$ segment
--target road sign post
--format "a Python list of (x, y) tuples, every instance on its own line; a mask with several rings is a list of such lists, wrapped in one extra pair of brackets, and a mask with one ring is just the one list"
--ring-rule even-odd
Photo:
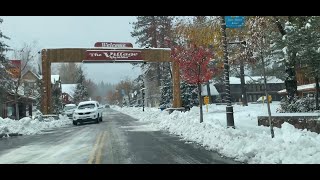
[(225, 80), (226, 96), (227, 108), (226, 106), (227, 126), (228, 127), (235, 128), (234, 121), (233, 107), (231, 103), (230, 84), (229, 76), (229, 72), (230, 68), (228, 60), (227, 41), (227, 37), (226, 28), (239, 28), (244, 26), (244, 16), (221, 16), (221, 20), (222, 40), (223, 44), (224, 60), (224, 74)]
[(207, 96), (204, 97), (204, 102), (205, 104), (209, 104), (209, 97)]
[(208, 112), (208, 110), (209, 98), (210, 97), (206, 96), (204, 98), (204, 103), (206, 106), (206, 112)]
[(225, 16), (226, 28), (240, 28), (244, 26), (245, 20), (244, 16)]

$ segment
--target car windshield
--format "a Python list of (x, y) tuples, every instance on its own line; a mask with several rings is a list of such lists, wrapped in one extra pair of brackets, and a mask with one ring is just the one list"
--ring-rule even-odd
[(77, 107), (73, 106), (68, 106), (64, 107), (64, 109), (65, 111), (75, 109)]
[(81, 105), (77, 108), (80, 109), (91, 109), (95, 108), (95, 105), (93, 104), (83, 104), (85, 105)]

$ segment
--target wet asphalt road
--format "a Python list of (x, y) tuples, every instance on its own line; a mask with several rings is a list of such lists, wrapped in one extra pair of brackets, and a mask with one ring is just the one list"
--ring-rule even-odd
[(23, 136), (4, 138), (0, 138), (0, 164), (15, 164), (19, 163), (26, 164), (234, 164), (239, 163), (224, 157), (214, 152), (206, 150), (205, 148), (193, 143), (187, 143), (180, 138), (163, 131), (159, 131), (151, 128), (145, 123), (140, 122), (127, 115), (111, 109), (107, 109), (104, 113), (103, 121), (98, 124), (86, 124), (78, 126), (71, 125), (67, 127), (49, 130), (40, 135)]

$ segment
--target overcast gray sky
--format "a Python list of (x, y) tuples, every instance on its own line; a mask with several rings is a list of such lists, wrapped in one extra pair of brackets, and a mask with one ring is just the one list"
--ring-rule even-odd
[[(37, 41), (39, 48), (39, 50), (43, 48), (64, 48), (79, 47), (83, 48), (88, 47), (93, 47), (95, 43), (99, 41), (108, 42), (131, 42), (134, 47), (138, 47), (135, 43), (135, 39), (131, 37), (132, 25), (128, 23), (136, 21), (136, 17), (132, 16), (0, 16), (3, 20), (3, 22), (0, 26), (3, 34), (11, 38), (10, 40), (5, 42), (13, 49), (21, 47), (23, 43), (30, 43), (33, 41)], [(83, 64), (85, 71), (89, 78), (97, 82), (103, 81), (113, 83), (115, 83), (126, 77), (134, 78), (140, 73), (140, 69), (136, 68), (133, 69), (131, 64), (113, 64), (106, 63), (102, 64)]]

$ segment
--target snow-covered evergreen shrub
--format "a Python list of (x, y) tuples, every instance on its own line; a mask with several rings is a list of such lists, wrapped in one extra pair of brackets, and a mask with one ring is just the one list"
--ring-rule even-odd
[(280, 103), (280, 107), (277, 110), (277, 112), (283, 113), (287, 113), (304, 112), (315, 112), (315, 98), (311, 97), (305, 97), (303, 98), (295, 97), (290, 104), (287, 98), (282, 99)]

